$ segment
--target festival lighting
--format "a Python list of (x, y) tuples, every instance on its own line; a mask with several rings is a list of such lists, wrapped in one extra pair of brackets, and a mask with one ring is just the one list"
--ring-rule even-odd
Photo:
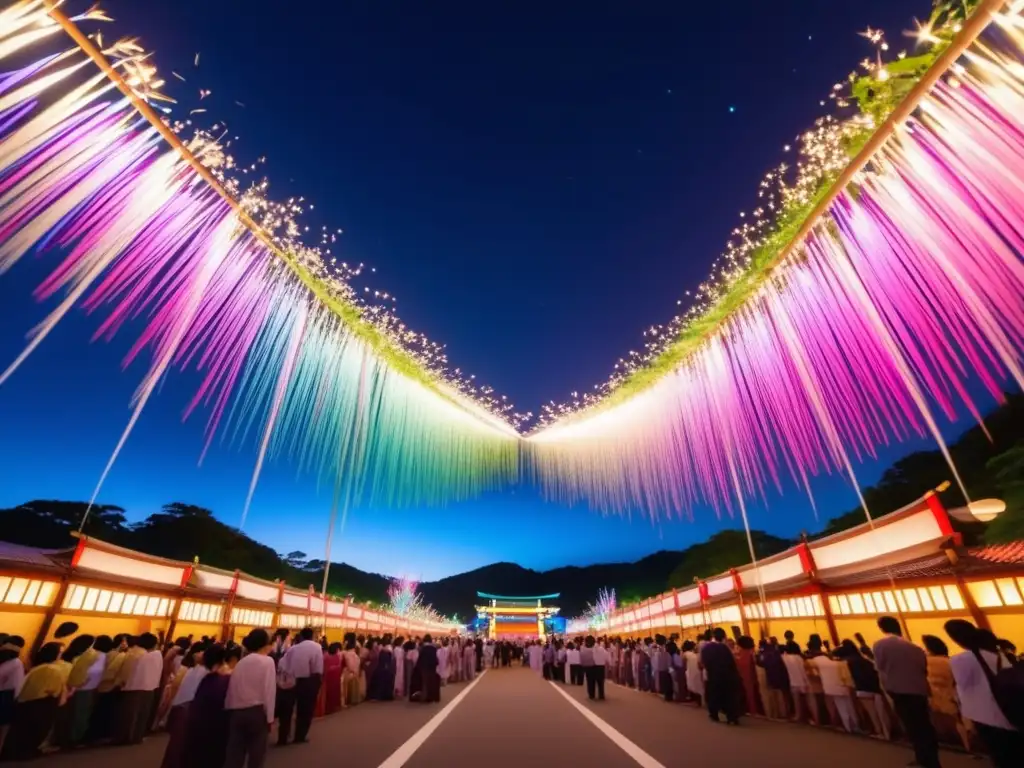
[[(54, 305), (0, 379), (9, 377), (76, 306), (100, 316), (97, 339), (141, 328), (124, 361), (148, 359), (128, 423), (101, 476), (94, 498), (150, 398), (173, 371), (198, 370), (201, 382), (184, 415), (206, 412), (205, 455), (215, 438), (258, 447), (242, 522), (266, 461), (283, 456), (334, 488), (330, 531), (354, 502), (433, 503), (465, 498), (515, 479), (521, 470), (553, 498), (611, 511), (687, 516), (698, 502), (745, 517), (745, 500), (763, 496), (787, 474), (810, 493), (810, 480), (823, 472), (841, 471), (859, 488), (853, 465), (890, 441), (931, 434), (945, 452), (938, 423), (963, 407), (981, 419), (967, 383), (976, 379), (998, 401), (1008, 380), (1024, 385), (1024, 184), (1024, 136), (1017, 127), (1024, 110), (1024, 1), (968, 0), (969, 17), (947, 4), (916, 35), (924, 53), (889, 61), (889, 45), (878, 29), (862, 33), (875, 49), (855, 74), (828, 94), (839, 111), (858, 103), (856, 117), (824, 117), (785, 149), (792, 159), (767, 174), (707, 281), (693, 291), (688, 308), (666, 325), (648, 328), (645, 348), (621, 360), (608, 383), (543, 410), (540, 429), (521, 444), (510, 405), (448, 364), (444, 349), (410, 330), (393, 314), (393, 295), (350, 284), (363, 270), (330, 254), (339, 232), (324, 229), (318, 246), (305, 245), (298, 217), (312, 205), (300, 197), (271, 203), (265, 181), (249, 182), (262, 162), (241, 166), (218, 125), (204, 131), (173, 115), (156, 68), (133, 40), (104, 43), (84, 36), (73, 23), (106, 21), (97, 9), (67, 20), (54, 0), (19, 0), (0, 12), (0, 61), (17, 63), (0, 78), (0, 272), (34, 252), (57, 262), (35, 293)], [(32, 63), (23, 54), (51, 43), (56, 48)]]
[[(993, 17), (999, 32), (984, 37), (922, 85), (917, 111), (902, 106), (864, 151), (863, 164), (843, 171), (851, 178), (821, 203), (822, 213), (806, 225), (807, 233), (782, 251), (785, 258), (751, 289), (749, 298), (720, 320), (701, 343), (643, 391), (615, 405), (562, 417), (528, 438), (532, 472), (549, 497), (571, 503), (584, 501), (601, 510), (687, 516), (697, 503), (708, 503), (720, 512), (743, 511), (744, 499), (762, 497), (787, 474), (810, 493), (810, 479), (823, 472), (842, 471), (857, 485), (852, 462), (874, 456), (878, 446), (913, 435), (931, 435), (945, 452), (937, 419), (953, 419), (959, 405), (981, 419), (967, 384), (977, 378), (995, 401), (1002, 401), (1006, 379), (1024, 385), (1020, 350), (1024, 339), (1024, 186), (1024, 141), (1015, 117), (1024, 114), (1024, 28), (1017, 3), (1010, 12), (981, 17), (962, 33), (975, 33)], [(977, 13), (991, 14), (1002, 3), (984, 2)]]
[[(511, 405), (445, 367), (443, 349), (405, 327), (389, 308), (365, 302), (349, 282), (363, 271), (329, 256), (337, 233), (324, 230), (319, 247), (305, 245), (297, 216), (311, 206), (301, 198), (275, 203), (266, 196), (267, 181), (240, 181), (258, 166), (239, 167), (217, 130), (193, 130), (190, 120), (173, 120), (156, 69), (136, 42), (123, 40), (104, 46), (98, 35), (88, 39), (74, 24), (109, 20), (96, 8), (69, 20), (52, 0), (21, 0), (0, 11), (0, 61), (43, 43), (58, 45), (56, 51), (29, 63), (19, 62), (0, 78), (0, 271), (6, 271), (32, 251), (57, 260), (35, 295), (55, 305), (32, 332), (25, 348), (0, 375), (0, 384), (16, 371), (68, 313), (78, 307), (102, 317), (95, 338), (110, 339), (131, 323), (140, 333), (123, 362), (148, 357), (146, 371), (133, 399), (131, 416), (92, 494), (94, 500), (151, 396), (172, 371), (197, 370), (202, 380), (183, 416), (206, 409), (205, 455), (216, 437), (258, 445), (256, 463), (242, 515), (243, 524), (265, 460), (282, 454), (337, 487), (335, 509), (365, 497), (384, 503), (436, 503), (472, 496), (516, 477), (518, 441)], [(394, 297), (378, 290), (372, 296), (392, 305)], [(66, 31), (75, 45), (58, 47)]]

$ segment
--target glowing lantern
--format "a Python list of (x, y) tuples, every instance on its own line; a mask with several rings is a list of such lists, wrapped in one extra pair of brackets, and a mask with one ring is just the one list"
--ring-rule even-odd
[(978, 522), (987, 523), (994, 519), (1006, 509), (1006, 503), (999, 499), (985, 499), (971, 502), (967, 506), (954, 509), (949, 511), (950, 516), (962, 522)]

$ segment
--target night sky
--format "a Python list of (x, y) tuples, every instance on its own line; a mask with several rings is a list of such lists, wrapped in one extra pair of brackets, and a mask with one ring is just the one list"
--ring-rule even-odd
[[(896, 50), (913, 44), (900, 33), (929, 12), (929, 0), (792, 0), (770, 3), (640, 3), (312, 2), (185, 0), (169, 3), (105, 0), (116, 22), (104, 36), (137, 35), (151, 51), (184, 110), (198, 106), (198, 89), (211, 89), (202, 118), (224, 119), (241, 139), (234, 150), (245, 162), (266, 154), (272, 197), (304, 195), (317, 205), (309, 225), (343, 227), (339, 256), (377, 268), (367, 285), (396, 293), (398, 312), (411, 326), (448, 345), (451, 362), (508, 395), (524, 412), (605, 379), (617, 358), (642, 343), (642, 329), (672, 317), (677, 299), (704, 278), (765, 171), (785, 157), (781, 149), (825, 111), (818, 103), (871, 49), (857, 31), (881, 26)], [(334, 556), (369, 570), (435, 578), (503, 559), (537, 568), (639, 558), (660, 548), (681, 548), (733, 523), (697, 509), (695, 523), (613, 519), (544, 502), (529, 488), (438, 510), (355, 509)], [(130, 338), (89, 345), (97, 321), (79, 313), (68, 319), (0, 392), (0, 507), (36, 498), (87, 499), (128, 417), (127, 402), (144, 369), (119, 370)], [(255, 453), (254, 446), (217, 448), (198, 469), (202, 421), (179, 422), (194, 381), (175, 373), (150, 404), (100, 498), (125, 507), (134, 521), (175, 499), (210, 507), (229, 524), (238, 524)], [(331, 493), (281, 461), (265, 469), (246, 531), (283, 552), (298, 548), (320, 558)], [(752, 511), (752, 524), (783, 536), (817, 528), (829, 517), (854, 505), (853, 492), (838, 478), (822, 478), (814, 485), (821, 521), (816, 521), (805, 497), (792, 488)], [(45, 314), (29, 294), (53, 263), (28, 258), (0, 280), (0, 360), (13, 359), (27, 330)], [(893, 459), (925, 442), (890, 448), (861, 473), (871, 483)]]

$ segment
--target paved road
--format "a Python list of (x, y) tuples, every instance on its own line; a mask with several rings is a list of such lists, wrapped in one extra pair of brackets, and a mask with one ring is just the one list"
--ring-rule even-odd
[[(819, 766), (830, 768), (903, 768), (912, 756), (908, 748), (826, 730), (747, 718), (739, 728), (712, 724), (703, 712), (684, 704), (667, 704), (651, 695), (609, 684), (606, 701), (588, 702), (583, 688), (549, 684), (526, 668), (491, 670), (471, 684), (444, 687), (441, 705), (422, 705), (403, 702), (369, 703), (314, 722), (309, 744), (269, 750), (267, 768), (427, 768), (481, 764), (491, 768), (534, 768), (545, 762), (571, 760), (571, 768), (675, 768), (686, 765), (744, 766), (748, 768)], [(159, 766), (164, 746), (163, 736), (153, 736), (140, 746), (62, 753), (34, 763), (45, 768), (146, 768)], [(983, 764), (961, 754), (943, 753), (944, 768), (976, 768)]]

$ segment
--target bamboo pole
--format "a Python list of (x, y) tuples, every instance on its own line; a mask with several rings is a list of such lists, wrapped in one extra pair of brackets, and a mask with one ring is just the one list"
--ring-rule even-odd
[[(317, 287), (292, 256), (276, 244), (272, 237), (248, 214), (224, 186), (167, 125), (158, 113), (138, 95), (90, 38), (58, 7), (59, 0), (43, 0), (48, 14), (111, 81), (141, 115), (159, 132), (161, 136), (235, 212), (244, 226), (292, 271), (301, 282), (316, 293)], [(422, 381), (435, 393), (487, 424), (492, 424), (491, 420), (484, 417), (476, 410), (481, 407), (486, 415), (492, 415), (485, 407), (460, 394), (451, 393), (436, 381), (436, 376), (423, 368)], [(369, 340), (374, 348), (386, 347), (393, 350), (395, 354), (414, 361), (410, 354), (381, 335), (377, 341)], [(505, 422), (504, 418), (494, 415), (499, 422)], [(363, 320), (370, 328), (374, 327), (369, 321)]]
[(44, 0), (48, 14), (112, 82), (134, 107), (180, 155), (235, 211), (244, 225), (265, 245), (284, 261), (298, 274), (294, 260), (274, 243), (271, 237), (250, 216), (212, 173), (167, 125), (157, 112), (143, 99), (133, 89), (110, 63), (102, 52), (76, 24), (57, 7), (57, 0)]
[(775, 269), (796, 249), (838, 197), (903, 122), (910, 117), (937, 82), (987, 27), (998, 10), (1005, 4), (1007, 0), (982, 0), (946, 49), (938, 58), (846, 167), (824, 197), (810, 213), (804, 223), (789, 242), (769, 265), (765, 274)]

